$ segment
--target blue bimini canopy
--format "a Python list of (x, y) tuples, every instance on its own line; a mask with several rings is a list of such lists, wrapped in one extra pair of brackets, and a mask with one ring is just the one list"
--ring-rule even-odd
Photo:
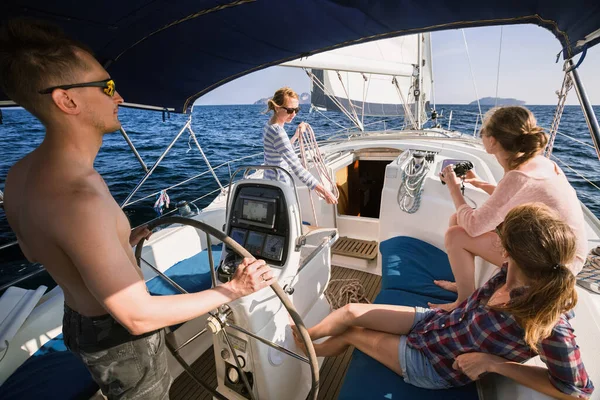
[[(600, 1), (596, 0), (444, 0), (177, 0), (104, 0), (100, 1), (42, 0), (17, 1), (3, 0), (0, 6), (0, 22), (16, 16), (29, 16), (51, 21), (63, 27), (66, 32), (89, 46), (117, 83), (119, 92), (128, 102), (174, 109), (179, 112), (187, 112), (198, 97), (225, 83), (254, 71), (312, 54), (352, 44), (412, 33), (479, 26), (532, 23), (550, 30), (561, 43), (565, 60), (600, 41)], [(0, 92), (0, 101), (8, 99)]]

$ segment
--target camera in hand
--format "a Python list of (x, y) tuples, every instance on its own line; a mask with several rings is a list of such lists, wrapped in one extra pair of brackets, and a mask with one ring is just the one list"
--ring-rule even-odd
[(455, 174), (459, 177), (464, 177), (469, 170), (473, 169), (473, 164), (469, 161), (464, 161), (458, 163), (454, 165), (454, 170)]
[[(442, 162), (441, 170), (444, 170), (448, 165), (453, 164), (453, 169), (455, 173), (458, 177), (464, 177), (469, 170), (473, 169), (473, 163), (467, 160), (461, 160), (447, 159)], [(445, 185), (444, 181), (441, 183)]]

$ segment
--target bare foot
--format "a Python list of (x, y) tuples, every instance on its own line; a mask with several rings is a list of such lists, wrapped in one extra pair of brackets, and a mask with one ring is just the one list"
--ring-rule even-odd
[(451, 311), (455, 309), (458, 305), (458, 302), (456, 302), (445, 304), (436, 304), (428, 302), (428, 306), (433, 309), (434, 308), (438, 308), (447, 311)]
[(296, 325), (290, 325), (293, 334), (293, 338), (296, 345), (301, 351), (304, 355), (308, 356), (308, 352), (306, 348), (305, 344)]
[(448, 291), (452, 292), (457, 293), (457, 287), (456, 282), (453, 282), (445, 280), (434, 280), (434, 283), (438, 286)]

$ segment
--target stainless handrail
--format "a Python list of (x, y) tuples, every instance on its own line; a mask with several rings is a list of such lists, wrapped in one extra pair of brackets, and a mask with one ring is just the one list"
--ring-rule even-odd
[[(329, 236), (328, 234), (329, 240), (326, 236), (323, 240), (307, 257), (305, 257), (299, 265), (298, 270), (296, 274), (297, 275), (307, 266), (309, 262), (313, 260), (322, 249), (332, 246), (337, 240), (339, 236), (337, 229), (328, 229), (324, 232), (330, 232)], [(308, 234), (299, 237), (305, 239)], [(311, 234), (319, 231), (312, 231), (308, 233)]]
[(161, 155), (152, 167), (145, 175), (136, 186), (123, 202), (121, 205), (121, 209), (127, 206), (129, 201), (146, 181), (149, 178), (159, 165), (160, 163), (171, 149), (179, 138), (183, 133), (191, 124), (191, 118), (184, 126)]
[(18, 245), (18, 241), (14, 240), (16, 241), (9, 242), (5, 244), (0, 245), (0, 250), (17, 245)]
[(20, 277), (15, 279), (12, 281), (1, 286), (0, 287), (0, 291), (2, 291), (15, 284), (30, 278), (40, 273), (45, 271), (44, 267), (42, 265), (35, 263), (37, 264), (39, 269), (38, 269)]
[(126, 132), (122, 126), (121, 125), (120, 130), (120, 131), (122, 135), (137, 159), (140, 164), (146, 173), (150, 172), (149, 171), (141, 156), (138, 152), (136, 148)]

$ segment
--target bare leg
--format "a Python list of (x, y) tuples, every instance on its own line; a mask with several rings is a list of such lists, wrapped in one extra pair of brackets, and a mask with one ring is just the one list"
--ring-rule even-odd
[(463, 228), (459, 226), (455, 226), (449, 228), (445, 236), (445, 245), (448, 255), (450, 263), (456, 282), (456, 287), (458, 295), (457, 299), (454, 303), (446, 304), (429, 304), (432, 308), (436, 307), (448, 310), (452, 310), (475, 290), (474, 270), (475, 271), (474, 257), (479, 256), (492, 264), (500, 266), (504, 260), (502, 256), (502, 249), (498, 235), (490, 231), (484, 234), (476, 237), (469, 236)]
[(342, 335), (333, 337), (322, 343), (314, 345), (317, 356), (336, 356), (340, 354), (350, 346), (354, 346), (366, 354), (375, 359), (389, 368), (402, 377), (398, 351), (401, 336), (388, 333), (357, 327), (351, 327), (345, 331)]
[(457, 293), (457, 286), (456, 282), (449, 281), (445, 280), (434, 280), (434, 283), (438, 286), (448, 291), (452, 292)]
[(334, 311), (316, 325), (308, 330), (310, 337), (314, 340), (324, 337), (331, 336), (338, 336), (344, 333), (349, 327), (361, 327), (392, 334), (399, 335), (408, 333), (414, 321), (415, 311), (413, 307), (386, 305), (366, 304), (350, 303), (343, 307)]

